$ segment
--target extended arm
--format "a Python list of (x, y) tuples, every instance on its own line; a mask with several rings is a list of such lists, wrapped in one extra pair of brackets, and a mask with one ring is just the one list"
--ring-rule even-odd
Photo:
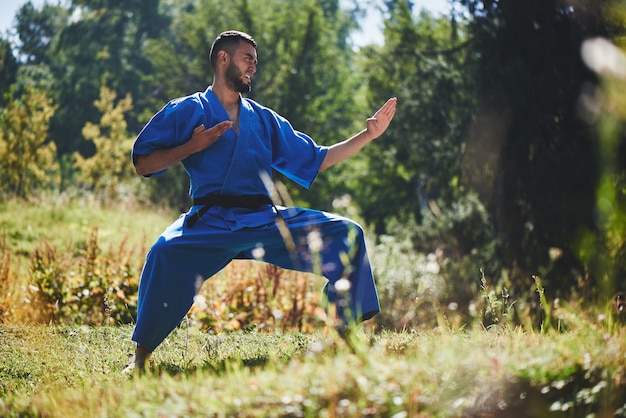
[(181, 161), (193, 154), (209, 147), (226, 131), (232, 127), (232, 121), (224, 121), (208, 129), (201, 125), (194, 129), (192, 136), (190, 140), (176, 147), (156, 150), (151, 153), (137, 156), (135, 162), (135, 169), (138, 174), (144, 176), (149, 175), (164, 170)]
[(367, 119), (366, 124), (366, 128), (352, 137), (342, 142), (330, 146), (325, 157), (323, 162), (320, 167), (320, 172), (354, 155), (370, 142), (382, 135), (388, 127), (395, 114), (397, 98), (390, 98), (372, 117)]

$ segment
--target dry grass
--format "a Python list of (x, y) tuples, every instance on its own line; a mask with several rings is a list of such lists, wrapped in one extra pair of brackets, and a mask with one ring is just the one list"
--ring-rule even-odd
[(626, 334), (621, 327), (608, 334), (605, 325), (585, 321), (567, 333), (535, 334), (518, 329), (470, 330), (439, 329), (428, 332), (406, 332), (358, 333), (350, 346), (330, 332), (320, 329), (311, 334), (288, 332), (263, 332), (205, 333), (193, 328), (176, 330), (154, 354), (155, 372), (131, 380), (121, 372), (132, 349), (129, 327), (96, 327), (5, 326), (0, 328), (0, 354), (6, 360), (0, 368), (0, 416), (88, 416), (125, 417), (129, 416), (248, 417), (304, 416), (309, 417), (521, 417), (626, 416)]

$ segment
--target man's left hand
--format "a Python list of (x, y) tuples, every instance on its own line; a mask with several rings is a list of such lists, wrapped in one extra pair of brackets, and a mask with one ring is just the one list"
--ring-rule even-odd
[(397, 98), (393, 97), (388, 100), (379, 110), (375, 112), (373, 116), (366, 121), (368, 133), (373, 137), (376, 138), (382, 135), (391, 123), (396, 111)]

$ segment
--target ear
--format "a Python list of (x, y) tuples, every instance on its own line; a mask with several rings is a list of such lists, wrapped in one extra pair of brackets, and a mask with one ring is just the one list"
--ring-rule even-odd
[(218, 62), (222, 63), (227, 61), (229, 57), (229, 53), (224, 50), (220, 50), (218, 53)]

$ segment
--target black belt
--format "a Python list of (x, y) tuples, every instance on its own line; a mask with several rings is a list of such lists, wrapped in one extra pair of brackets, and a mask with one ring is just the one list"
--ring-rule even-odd
[(216, 195), (208, 195), (193, 199), (193, 205), (203, 206), (193, 214), (187, 217), (186, 222), (187, 227), (192, 227), (206, 212), (211, 206), (219, 206), (231, 208), (238, 207), (252, 209), (257, 209), (266, 204), (274, 205), (270, 197), (266, 195), (248, 195), (238, 196)]

